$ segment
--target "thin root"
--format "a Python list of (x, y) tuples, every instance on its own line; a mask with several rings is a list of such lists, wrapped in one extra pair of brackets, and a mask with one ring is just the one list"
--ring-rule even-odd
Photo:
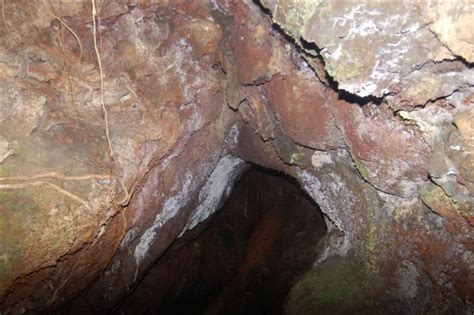
[[(46, 9), (42, 9), (37, 6), (33, 4), (33, 5), (38, 11), (40, 10), (44, 10), (47, 14), (51, 16), (64, 26), (75, 38), (79, 46), (80, 52), (79, 58), (79, 62), (81, 62), (83, 54), (83, 50), (82, 43), (79, 37), (75, 31), (70, 27), (58, 16), (52, 12)], [(3, 1), (5, 0), (1, 0)]]
[(77, 107), (76, 106), (75, 97), (72, 85), (71, 78), (69, 71), (69, 66), (66, 60), (66, 55), (63, 43), (63, 38), (62, 40), (63, 34), (63, 28), (61, 27), (60, 26), (58, 40), (59, 41), (59, 45), (61, 49), (63, 60), (63, 67), (65, 74), (66, 72), (67, 82), (68, 88), (72, 103), (73, 108)]
[(41, 186), (43, 185), (48, 186), (54, 189), (64, 195), (82, 204), (87, 208), (90, 210), (92, 210), (91, 206), (84, 200), (76, 195), (52, 183), (41, 181), (35, 181), (33, 182), (24, 183), (16, 184), (0, 184), (0, 189), (10, 190), (17, 189), (22, 189), (30, 187)]
[[(130, 201), (132, 194), (127, 188), (124, 182), (119, 178), (117, 179), (120, 184), (125, 195), (123, 199), (120, 202), (119, 200), (119, 204), (123, 206), (127, 206)], [(132, 190), (133, 192), (133, 189)]]
[(127, 230), (128, 222), (126, 216), (126, 212), (128, 208), (129, 207), (124, 207), (124, 208), (121, 213), (122, 225), (122, 231), (121, 236), (117, 239), (117, 243), (115, 244), (114, 249), (106, 265), (104, 266), (109, 266), (112, 261), (117, 250), (120, 245), (125, 237)]
[[(114, 176), (108, 175), (94, 174), (75, 176), (67, 176), (63, 174), (54, 172), (47, 173), (29, 176), (4, 177), (0, 177), (0, 182), (5, 181), (34, 181), (42, 179), (56, 179), (66, 181), (72, 181), (95, 180), (116, 180), (120, 185), (122, 189), (124, 194), (124, 198), (119, 202), (120, 205), (125, 206), (130, 202), (131, 195), (124, 182), (119, 178)], [(23, 188), (28, 186), (26, 182), (21, 184), (6, 184), (11, 186), (12, 185), (24, 185), (17, 188)], [(0, 189), (8, 189), (6, 185), (0, 185)], [(51, 183), (41, 182), (47, 184)]]
[(41, 174), (30, 176), (5, 177), (0, 177), (0, 181), (23, 181), (40, 179), (49, 178), (53, 178), (61, 180), (72, 181), (77, 181), (95, 179), (114, 179), (114, 177), (109, 175), (92, 174), (88, 175), (74, 176), (66, 176), (66, 175), (54, 172), (50, 172), (48, 173)]
[(104, 76), (101, 58), (98, 47), (97, 42), (97, 27), (96, 23), (97, 13), (96, 9), (95, 0), (91, 0), (92, 4), (92, 9), (93, 31), (93, 36), (95, 53), (96, 53), (99, 70), (100, 78), (101, 102), (104, 118), (105, 129), (106, 137), (108, 145), (110, 157), (113, 159), (114, 154), (113, 149), (111, 143), (109, 131), (108, 114), (105, 104), (104, 80)]
[(9, 29), (8, 25), (6, 21), (5, 12), (5, 0), (2, 0), (2, 17), (4, 26), (6, 30), (6, 31), (11, 39), (17, 44), (19, 44), (19, 43), (12, 34), (10, 30)]
[(67, 283), (71, 277), (80, 259), (76, 259), (68, 275), (64, 280), (54, 291), (52, 297), (49, 302), (48, 305), (51, 305), (56, 299), (58, 293)]

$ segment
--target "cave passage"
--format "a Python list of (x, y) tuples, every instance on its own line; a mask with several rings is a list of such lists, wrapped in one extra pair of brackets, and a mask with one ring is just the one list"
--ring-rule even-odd
[(150, 270), (130, 295), (121, 302), (118, 313), (130, 314), (281, 314), (285, 297), (296, 278), (312, 267), (317, 253), (316, 246), (319, 240), (327, 231), (320, 209), (303, 191), (295, 180), (283, 174), (257, 167), (253, 167), (242, 176), (235, 186), (228, 200), (218, 212), (176, 241)]

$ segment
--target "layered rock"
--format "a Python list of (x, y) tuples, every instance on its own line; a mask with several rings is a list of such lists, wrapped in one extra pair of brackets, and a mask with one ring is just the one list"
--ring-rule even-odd
[(219, 209), (247, 161), (284, 172), (296, 178), (326, 216), (331, 231), (319, 245), (322, 251), (313, 269), (288, 295), (287, 313), (313, 312), (311, 306), (337, 312), (388, 309), (394, 312), (469, 312), (473, 300), (474, 248), (474, 167), (472, 33), (465, 31), (472, 25), (472, 3), (451, 3), (448, 11), (439, 3), (409, 4), (405, 7), (390, 4), (268, 0), (260, 2), (219, 0), (206, 2), (164, 1), (29, 3), (5, 1), (1, 43), (0, 190), (0, 311), (12, 312), (54, 309), (81, 292), (75, 303), (92, 305), (97, 310), (110, 310), (175, 239)]

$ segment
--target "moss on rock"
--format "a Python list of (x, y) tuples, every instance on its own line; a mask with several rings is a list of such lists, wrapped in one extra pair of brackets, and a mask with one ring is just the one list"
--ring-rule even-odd
[(352, 257), (346, 257), (328, 261), (322, 265), (304, 274), (298, 282), (293, 287), (287, 297), (285, 312), (287, 314), (345, 314), (350, 311), (355, 310), (362, 310), (370, 312), (374, 297), (376, 297), (379, 287), (375, 276), (367, 265)]

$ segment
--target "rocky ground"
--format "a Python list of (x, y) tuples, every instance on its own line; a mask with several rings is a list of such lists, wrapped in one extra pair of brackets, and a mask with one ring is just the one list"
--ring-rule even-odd
[(312, 269), (293, 286), (285, 302), (286, 314), (312, 314), (316, 310), (332, 313), (473, 313), (474, 296), (474, 32), (474, 4), (468, 1), (444, 2), (335, 2), (283, 0), (136, 1), (3, 1), (0, 52), (0, 314), (53, 311), (65, 303), (85, 303), (97, 311), (111, 310), (179, 236), (198, 225), (220, 208), (249, 162), (288, 174), (296, 179), (325, 215), (329, 231), (316, 245), (321, 249)]

